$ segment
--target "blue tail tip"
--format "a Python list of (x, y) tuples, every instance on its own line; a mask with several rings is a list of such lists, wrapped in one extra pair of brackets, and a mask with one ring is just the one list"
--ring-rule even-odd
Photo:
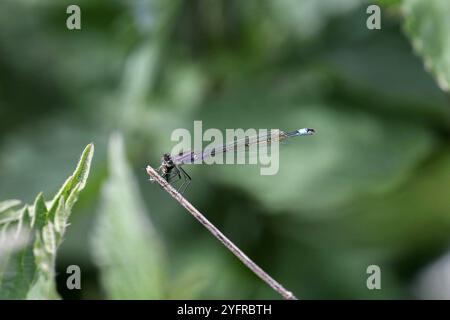
[(316, 130), (311, 128), (301, 128), (303, 129), (298, 129), (297, 131), (299, 135), (312, 135), (316, 133)]

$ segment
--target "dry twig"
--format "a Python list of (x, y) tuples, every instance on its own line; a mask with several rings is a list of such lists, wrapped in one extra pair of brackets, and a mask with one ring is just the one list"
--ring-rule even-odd
[(275, 280), (262, 269), (245, 254), (219, 230), (201, 213), (173, 187), (150, 166), (147, 166), (146, 170), (150, 177), (157, 182), (175, 199), (199, 221), (204, 226), (220, 241), (252, 271), (265, 282), (281, 295), (284, 299), (293, 300), (298, 300), (291, 292), (287, 290), (279, 283)]

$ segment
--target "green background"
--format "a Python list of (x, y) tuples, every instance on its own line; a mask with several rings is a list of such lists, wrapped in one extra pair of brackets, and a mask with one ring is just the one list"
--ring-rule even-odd
[[(193, 181), (185, 196), (258, 264), (300, 298), (320, 299), (447, 298), (424, 274), (429, 265), (447, 253), (450, 241), (450, 118), (448, 84), (450, 73), (450, 6), (446, 0), (382, 1), (382, 30), (367, 30), (367, 2), (354, 0), (253, 0), (175, 1), (171, 0), (107, 1), (61, 1), (3, 0), (0, 4), (0, 199), (19, 198), (31, 204), (37, 192), (56, 193), (87, 143), (94, 142), (96, 150), (88, 184), (75, 208), (63, 245), (57, 254), (58, 290), (64, 299), (112, 298), (139, 299), (198, 298), (276, 298), (280, 297), (246, 268), (156, 184), (149, 183), (145, 165), (159, 166), (161, 155), (171, 149), (170, 133), (176, 128), (192, 128), (193, 120), (203, 120), (203, 128), (279, 128), (286, 131), (304, 127), (314, 127), (318, 133), (312, 137), (296, 139), (280, 149), (280, 172), (275, 176), (260, 176), (258, 166), (186, 166)], [(78, 264), (82, 271), (82, 290), (66, 290), (66, 266)], [(66, 28), (66, 7), (71, 3), (80, 5), (82, 29), (71, 31)], [(382, 290), (368, 290), (366, 268), (374, 263), (382, 269)], [(447, 261), (443, 270), (449, 273), (450, 265)]]

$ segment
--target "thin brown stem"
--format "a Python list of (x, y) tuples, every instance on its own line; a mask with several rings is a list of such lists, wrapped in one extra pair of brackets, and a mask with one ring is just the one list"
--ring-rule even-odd
[(293, 293), (287, 290), (263, 270), (244, 253), (230, 240), (218, 229), (201, 213), (197, 209), (163, 178), (159, 175), (157, 171), (150, 166), (147, 166), (146, 170), (152, 180), (156, 181), (175, 199), (187, 210), (221, 242), (252, 271), (285, 299), (290, 300), (297, 300)]

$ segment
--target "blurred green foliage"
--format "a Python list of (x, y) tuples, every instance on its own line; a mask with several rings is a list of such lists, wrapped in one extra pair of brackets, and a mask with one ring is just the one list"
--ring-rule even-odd
[(0, 243), (0, 299), (60, 299), (56, 290), (55, 273), (56, 253), (64, 238), (73, 206), (78, 199), (80, 193), (86, 185), (94, 150), (94, 146), (90, 143), (83, 152), (76, 168), (72, 175), (67, 179), (51, 201), (46, 202), (42, 193), (38, 194), (33, 205), (25, 205), (18, 209), (14, 209), (22, 203), (18, 200), (7, 200), (0, 203), (0, 230), (1, 234)]
[[(414, 284), (420, 271), (448, 250), (450, 235), (450, 150), (449, 146), (450, 116), (448, 93), (450, 44), (450, 3), (445, 0), (378, 1), (382, 7), (382, 30), (367, 30), (367, 2), (355, 0), (214, 0), (58, 1), (4, 0), (0, 4), (0, 199), (19, 198), (31, 202), (38, 191), (55, 192), (82, 146), (93, 140), (97, 148), (90, 180), (81, 196), (57, 260), (59, 293), (65, 298), (275, 298), (279, 297), (239, 262), (157, 186), (149, 183), (144, 169), (147, 163), (157, 166), (161, 155), (171, 149), (170, 133), (178, 127), (192, 128), (193, 120), (202, 120), (204, 128), (316, 128), (318, 135), (282, 146), (280, 172), (274, 176), (261, 176), (256, 166), (188, 166), (193, 182), (185, 195), (262, 267), (301, 298), (415, 298)], [(65, 268), (72, 263), (82, 266), (82, 291), (70, 291), (65, 288)], [(382, 267), (382, 291), (369, 291), (366, 286), (366, 267), (372, 263)], [(65, 25), (67, 5), (78, 4), (82, 12), (82, 31), (68, 31)], [(111, 133), (122, 132), (109, 143)]]

